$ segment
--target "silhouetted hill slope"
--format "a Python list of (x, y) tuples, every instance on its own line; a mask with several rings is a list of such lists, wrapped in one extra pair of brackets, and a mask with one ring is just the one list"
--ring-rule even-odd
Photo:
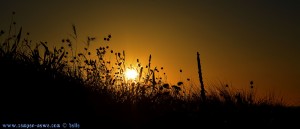
[[(70, 122), (72, 123), (79, 122), (83, 127), (88, 126), (94, 126), (100, 124), (102, 127), (116, 119), (114, 119), (107, 115), (109, 113), (101, 112), (97, 114), (95, 110), (103, 110), (102, 108), (96, 109), (93, 106), (90, 98), (94, 96), (94, 92), (88, 88), (85, 87), (80, 79), (73, 78), (56, 72), (57, 71), (50, 71), (40, 70), (32, 64), (24, 64), (14, 60), (6, 60), (2, 58), (0, 60), (0, 80), (1, 84), (0, 89), (0, 96), (1, 106), (0, 110), (1, 124), (6, 123), (59, 123)], [(91, 100), (101, 103), (103, 107), (106, 107), (105, 102), (101, 102), (101, 100), (106, 100), (98, 95), (99, 98)], [(101, 119), (101, 123), (98, 121), (94, 123), (93, 120), (98, 120)]]
[[(131, 103), (118, 103), (112, 100), (112, 95), (108, 92), (100, 92), (84, 85), (82, 80), (71, 77), (63, 73), (59, 73), (55, 71), (38, 69), (39, 67), (29, 63), (27, 64), (19, 61), (0, 58), (0, 78), (1, 84), (0, 88), (1, 112), (1, 123), (51, 123), (76, 122), (80, 123), (82, 127), (139, 128), (145, 128), (149, 129), (156, 128), (206, 128), (217, 127), (230, 128), (235, 127), (239, 128), (250, 127), (280, 127), (278, 126), (289, 127), (298, 126), (300, 120), (299, 118), (300, 112), (299, 108), (291, 108), (271, 106), (267, 105), (253, 106), (248, 105), (244, 106), (224, 105), (219, 103), (209, 102), (206, 104), (191, 104), (178, 100), (164, 99), (161, 104), (149, 103), (151, 100), (144, 99), (145, 101), (133, 104)], [(200, 109), (196, 109), (193, 105)]]
[(78, 115), (82, 113), (82, 106), (85, 102), (86, 96), (86, 92), (79, 82), (74, 79), (70, 78), (66, 78), (65, 76), (55, 73), (56, 78), (53, 78), (53, 74), (49, 73), (46, 71), (41, 71), (32, 65), (31, 64), (25, 65), (15, 61), (2, 61), (0, 66), (1, 72), (1, 99), (3, 103), (2, 108), (7, 114), (11, 114), (20, 115), (20, 117), (28, 115), (33, 118), (37, 115), (37, 120), (43, 120), (43, 116), (46, 119), (53, 119), (50, 117), (55, 117), (59, 116), (63, 119), (64, 116), (79, 114)]

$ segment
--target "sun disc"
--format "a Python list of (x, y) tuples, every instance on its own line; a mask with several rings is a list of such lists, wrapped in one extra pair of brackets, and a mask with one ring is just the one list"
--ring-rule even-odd
[(125, 75), (127, 79), (128, 80), (132, 80), (136, 79), (136, 78), (138, 75), (137, 71), (132, 69), (127, 69), (125, 73)]

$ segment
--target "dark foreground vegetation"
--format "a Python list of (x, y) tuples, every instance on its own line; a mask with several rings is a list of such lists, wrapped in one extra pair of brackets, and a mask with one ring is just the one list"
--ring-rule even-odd
[[(300, 117), (299, 108), (287, 106), (283, 102), (275, 100), (269, 97), (263, 98), (255, 98), (255, 93), (251, 91), (253, 82), (249, 86), (249, 91), (244, 92), (231, 90), (229, 86), (224, 84), (213, 90), (206, 92), (205, 97), (201, 96), (199, 91), (193, 91), (188, 94), (182, 89), (186, 85), (179, 81), (177, 85), (170, 85), (161, 78), (155, 76), (164, 68), (159, 68), (151, 66), (151, 55), (147, 64), (144, 68), (137, 59), (137, 67), (130, 66), (130, 68), (137, 70), (140, 74), (136, 82), (132, 82), (124, 80), (124, 72), (128, 66), (125, 66), (125, 52), (121, 53), (115, 52), (107, 46), (101, 46), (97, 49), (95, 54), (97, 58), (89, 58), (89, 55), (93, 54), (89, 48), (89, 44), (95, 41), (95, 37), (88, 37), (82, 52), (74, 51), (74, 44), (77, 43), (77, 34), (75, 26), (73, 26), (74, 34), (69, 38), (62, 39), (62, 46), (51, 49), (46, 42), (33, 42), (28, 37), (30, 33), (24, 33), (22, 28), (17, 28), (13, 23), (8, 31), (1, 30), (0, 37), (0, 119), (0, 124), (11, 123), (79, 123), (80, 127), (115, 128), (210, 128), (218, 127), (227, 128), (246, 128), (253, 127), (257, 128), (268, 127), (299, 127)], [(104, 58), (109, 54), (115, 56), (115, 62)], [(104, 38), (105, 42), (111, 40), (111, 34)]]

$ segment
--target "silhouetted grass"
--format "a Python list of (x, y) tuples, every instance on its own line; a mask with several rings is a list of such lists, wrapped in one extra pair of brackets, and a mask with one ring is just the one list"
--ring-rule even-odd
[[(200, 90), (193, 89), (183, 90), (190, 85), (195, 86), (191, 84), (185, 84), (180, 80), (177, 85), (172, 85), (164, 81), (159, 72), (164, 68), (159, 69), (151, 65), (151, 54), (147, 65), (143, 67), (139, 59), (136, 66), (131, 65), (127, 66), (125, 62), (125, 51), (121, 52), (115, 52), (107, 46), (101, 46), (97, 48), (95, 54), (89, 48), (90, 44), (97, 41), (95, 37), (87, 37), (84, 48), (79, 49), (73, 47), (78, 43), (76, 26), (72, 25), (73, 35), (62, 40), (61, 46), (50, 49), (46, 42), (40, 42), (34, 43), (28, 38), (29, 33), (24, 34), (22, 28), (17, 28), (15, 24), (12, 24), (8, 32), (1, 30), (0, 37), (1, 41), (0, 48), (0, 72), (1, 84), (0, 88), (1, 110), (1, 123), (52, 123), (79, 122), (84, 127), (91, 126), (102, 127), (106, 126), (115, 127), (119, 126), (125, 128), (164, 128), (194, 127), (196, 128), (207, 127), (274, 127), (279, 125), (288, 126), (296, 125), (299, 119), (292, 119), (291, 115), (298, 117), (300, 109), (288, 107), (283, 101), (277, 99), (273, 96), (267, 96), (264, 98), (256, 98), (253, 88), (253, 81), (250, 82), (249, 90), (245, 91), (235, 90), (227, 85), (222, 83), (209, 91), (205, 91), (205, 102), (200, 96)], [(138, 80), (125, 80), (124, 73), (127, 68), (136, 70), (139, 74)], [(108, 42), (113, 37), (109, 34), (103, 41)], [(115, 61), (107, 59), (107, 56), (115, 56)], [(15, 33), (11, 33), (11, 28), (15, 28)]]

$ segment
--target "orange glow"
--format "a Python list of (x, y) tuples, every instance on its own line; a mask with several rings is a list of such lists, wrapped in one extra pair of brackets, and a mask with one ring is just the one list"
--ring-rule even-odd
[[(85, 2), (80, 1), (52, 3), (40, 2), (7, 2), (1, 5), (1, 20), (0, 30), (10, 25), (11, 11), (16, 11), (16, 26), (23, 26), (25, 31), (30, 32), (30, 38), (34, 42), (47, 41), (50, 48), (61, 45), (61, 39), (66, 39), (72, 32), (72, 23), (76, 25), (78, 37), (78, 41), (72, 41), (79, 52), (84, 52), (88, 35), (97, 39), (90, 43), (88, 49), (92, 53), (89, 58), (98, 59), (95, 52), (96, 48), (109, 46), (104, 59), (111, 62), (107, 68), (115, 67), (115, 52), (126, 52), (125, 64), (134, 64), (138, 58), (143, 68), (149, 63), (148, 58), (152, 54), (151, 69), (164, 67), (163, 71), (157, 72), (154, 76), (168, 76), (164, 83), (176, 84), (180, 81), (188, 87), (200, 85), (197, 70), (196, 52), (200, 53), (201, 62), (204, 85), (208, 88), (214, 83), (223, 82), (229, 84), (238, 89), (249, 88), (249, 79), (255, 82), (254, 87), (258, 88), (258, 92), (263, 95), (271, 90), (284, 96), (291, 103), (296, 103), (300, 106), (300, 83), (299, 79), (300, 73), (300, 48), (298, 6), (289, 2), (281, 2), (277, 4), (248, 4), (241, 2), (234, 4), (223, 2), (219, 4), (214, 4), (201, 1), (178, 1), (170, 3), (166, 1), (128, 2), (103, 1)], [(138, 80), (138, 73), (134, 73), (134, 69), (125, 76), (125, 80)], [(103, 40), (109, 33), (114, 37), (107, 41)], [(33, 8), (39, 13), (33, 13), (29, 8)], [(180, 68), (184, 72), (179, 72)]]

